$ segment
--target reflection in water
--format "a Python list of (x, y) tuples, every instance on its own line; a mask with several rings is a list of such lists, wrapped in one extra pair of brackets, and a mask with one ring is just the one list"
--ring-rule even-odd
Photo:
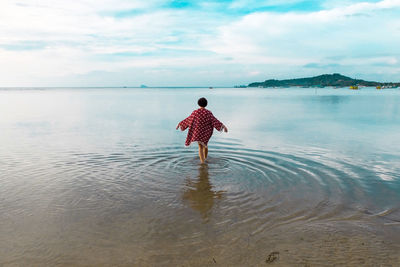
[[(253, 89), (154, 89), (107, 89), (58, 89), (0, 92), (0, 115), (0, 138), (0, 265), (31, 266), (211, 266), (264, 266), (268, 263), (281, 266), (323, 266), (328, 264), (336, 266), (400, 266), (400, 149), (400, 104), (400, 91), (366, 89), (355, 92), (347, 89), (330, 90), (298, 89), (277, 90)], [(214, 112), (233, 127), (229, 136), (216, 134), (212, 142), (213, 151), (208, 165), (198, 166), (195, 151), (183, 147), (184, 133), (178, 134), (173, 130), (182, 113), (193, 108), (193, 100), (201, 96), (212, 100)]]
[(318, 98), (318, 102), (320, 103), (324, 103), (324, 104), (328, 103), (333, 105), (336, 104), (341, 104), (343, 102), (348, 100), (349, 96), (342, 96), (334, 95), (331, 95), (327, 96), (321, 96)]
[(189, 179), (186, 182), (186, 189), (182, 197), (184, 201), (189, 203), (192, 208), (200, 213), (205, 221), (208, 221), (212, 207), (214, 206), (214, 198), (221, 199), (223, 195), (223, 191), (213, 191), (212, 186), (210, 182), (209, 177), (208, 165), (202, 164), (199, 168), (199, 173), (197, 181), (193, 181)]

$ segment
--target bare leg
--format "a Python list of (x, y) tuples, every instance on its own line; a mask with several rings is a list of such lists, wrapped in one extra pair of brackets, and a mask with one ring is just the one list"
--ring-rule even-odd
[(208, 148), (204, 146), (203, 149), (203, 154), (205, 159), (207, 159), (208, 153)]
[(198, 146), (199, 144), (199, 155), (201, 163), (204, 163), (205, 159), (204, 154), (204, 148), (199, 142)]

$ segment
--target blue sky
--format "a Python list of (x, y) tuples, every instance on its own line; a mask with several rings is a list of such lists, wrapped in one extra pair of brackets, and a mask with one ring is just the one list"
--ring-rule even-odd
[(400, 81), (400, 0), (364, 1), (340, 0), (325, 1), (275, 0), (247, 0), (197, 1), (175, 0), (171, 1), (151, 0), (77, 0), (73, 1), (57, 0), (1, 0), (0, 8), (0, 86), (139, 86), (143, 84), (150, 86), (230, 86), (275, 78), (279, 79), (309, 76), (336, 72), (353, 77), (381, 81)]

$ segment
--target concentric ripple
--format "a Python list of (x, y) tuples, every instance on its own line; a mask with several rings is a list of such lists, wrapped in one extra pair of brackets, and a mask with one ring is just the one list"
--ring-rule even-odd
[[(46, 152), (47, 158), (38, 158), (34, 155), (4, 156), (0, 159), (3, 175), (1, 192), (4, 197), (1, 205), (2, 231), (14, 231), (18, 236), (7, 236), (10, 243), (8, 259), (16, 260), (20, 245), (28, 243), (38, 247), (29, 253), (37, 254), (39, 250), (47, 251), (45, 256), (49, 263), (65, 263), (64, 259), (56, 257), (62, 249), (69, 257), (77, 257), (74, 247), (65, 248), (64, 240), (79, 247), (88, 244), (95, 247), (98, 254), (105, 247), (121, 248), (125, 244), (148, 262), (159, 263), (175, 254), (179, 263), (187, 254), (202, 255), (206, 246), (210, 246), (224, 254), (222, 246), (228, 242), (233, 250), (238, 249), (253, 240), (252, 246), (266, 238), (280, 240), (284, 228), (287, 234), (295, 235), (299, 228), (328, 226), (343, 223), (349, 224), (374, 223), (388, 227), (395, 227), (400, 224), (399, 196), (390, 182), (376, 184), (382, 173), (375, 173), (367, 167), (332, 158), (319, 151), (317, 159), (312, 153), (302, 152), (287, 154), (277, 151), (254, 150), (234, 143), (221, 143), (210, 145), (210, 151), (206, 164), (200, 164), (196, 149), (179, 146), (150, 147), (146, 146), (118, 147), (111, 153), (86, 153), (71, 151)], [(381, 200), (376, 190), (385, 191), (385, 199)], [(43, 227), (30, 227), (32, 223)], [(273, 233), (282, 232), (279, 236)], [(141, 244), (138, 248), (133, 244)]]
[[(226, 206), (218, 212), (230, 211), (230, 207), (243, 207), (242, 215), (247, 218), (254, 216), (270, 216), (274, 219), (268, 220), (270, 225), (287, 223), (296, 220), (329, 220), (359, 218), (361, 211), (372, 207), (366, 207), (374, 196), (370, 194), (374, 185), (374, 179), (378, 179), (378, 174), (373, 174), (369, 169), (334, 159), (317, 159), (285, 154), (274, 151), (264, 151), (230, 146), (222, 143), (214, 147), (210, 147), (210, 155), (205, 166), (200, 166), (196, 150), (189, 150), (178, 146), (135, 151), (142, 156), (137, 158), (139, 167), (136, 174), (145, 173), (146, 179), (138, 179), (138, 186), (143, 190), (151, 188), (159, 193), (179, 191), (184, 176), (197, 179), (201, 176), (206, 176), (215, 191), (223, 191), (225, 197), (221, 204)], [(276, 206), (276, 213), (266, 213), (265, 209), (274, 209)], [(395, 197), (395, 192), (386, 197)], [(230, 218), (229, 214), (224, 214), (224, 218)]]

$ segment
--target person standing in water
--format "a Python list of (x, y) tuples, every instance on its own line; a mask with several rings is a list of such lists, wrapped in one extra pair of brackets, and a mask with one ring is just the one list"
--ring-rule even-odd
[(185, 143), (185, 146), (189, 146), (193, 142), (198, 142), (199, 150), (199, 155), (201, 163), (204, 163), (207, 157), (208, 153), (208, 149), (207, 144), (213, 133), (214, 128), (219, 131), (229, 132), (226, 126), (213, 116), (212, 112), (206, 109), (207, 103), (206, 98), (202, 97), (198, 101), (199, 108), (191, 113), (191, 115), (182, 121), (177, 125), (176, 129), (180, 128), (183, 131), (189, 128), (187, 136)]

